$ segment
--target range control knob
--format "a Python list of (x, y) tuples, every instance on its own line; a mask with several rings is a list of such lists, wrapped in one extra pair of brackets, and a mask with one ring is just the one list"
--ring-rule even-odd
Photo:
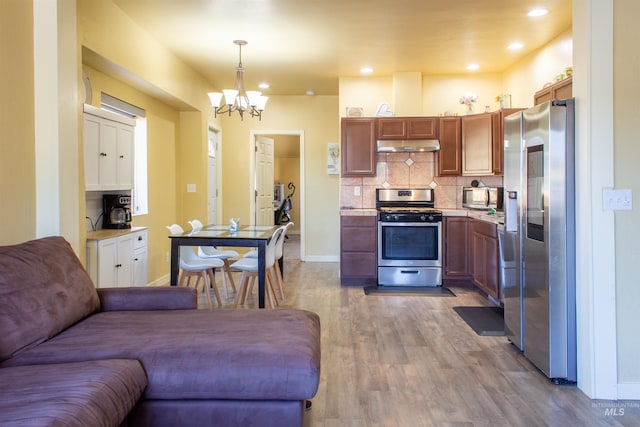
[(392, 220), (396, 222), (400, 221), (399, 220), (399, 218), (397, 214), (393, 214), (395, 215), (392, 215)]
[(424, 222), (425, 220), (426, 222), (428, 218), (427, 215), (423, 214), (420, 216), (420, 220)]

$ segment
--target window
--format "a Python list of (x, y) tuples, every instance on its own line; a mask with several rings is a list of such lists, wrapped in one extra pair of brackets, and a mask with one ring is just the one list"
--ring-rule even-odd
[(148, 195), (147, 152), (147, 126), (145, 114), (145, 110), (104, 93), (101, 93), (101, 108), (134, 119), (136, 123), (134, 135), (134, 187), (132, 190), (132, 211), (133, 215), (141, 215), (148, 214)]

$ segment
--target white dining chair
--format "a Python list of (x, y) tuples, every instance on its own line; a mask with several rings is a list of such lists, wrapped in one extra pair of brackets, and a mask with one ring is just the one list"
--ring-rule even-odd
[[(265, 263), (265, 296), (267, 297), (272, 308), (280, 304), (274, 288), (274, 276), (273, 278), (275, 260), (276, 244), (283, 234), (285, 226), (281, 226), (275, 230), (266, 248)], [(242, 271), (241, 281), (236, 296), (235, 302), (236, 306), (245, 303), (246, 297), (251, 290), (258, 274), (258, 258), (245, 257), (231, 264), (232, 268)]]
[[(198, 291), (202, 290), (206, 298), (209, 310), (213, 306), (209, 290), (211, 286), (213, 289), (218, 305), (222, 307), (222, 302), (213, 273), (213, 269), (224, 267), (223, 261), (215, 258), (209, 259), (204, 259), (197, 256), (192, 247), (188, 246), (179, 246), (179, 253), (180, 260), (179, 264), (181, 272), (178, 282), (178, 286), (190, 286), (191, 278), (195, 276), (196, 280), (193, 287)], [(183, 234), (184, 232), (183, 228), (177, 224), (173, 224), (166, 227), (172, 235)], [(204, 281), (200, 287), (201, 278)]]
[[(233, 291), (237, 293), (237, 291), (230, 266), (229, 259), (238, 257), (238, 252), (231, 250), (220, 250), (212, 246), (198, 246), (197, 251), (198, 256), (204, 259), (220, 259), (223, 263), (223, 270), (222, 279), (225, 295), (228, 299), (229, 293), (227, 283), (228, 280)], [(204, 226), (197, 218), (188, 222), (194, 231), (201, 230)]]

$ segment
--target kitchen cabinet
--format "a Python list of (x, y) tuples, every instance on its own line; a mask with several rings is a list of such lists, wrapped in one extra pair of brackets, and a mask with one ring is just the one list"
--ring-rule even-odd
[(378, 126), (377, 139), (383, 140), (406, 139), (434, 139), (438, 138), (438, 118), (434, 117), (405, 117), (403, 118), (379, 118), (377, 125)]
[(147, 230), (141, 230), (127, 233), (118, 232), (115, 236), (87, 241), (87, 270), (96, 287), (114, 287), (143, 286), (147, 284)]
[(503, 175), (504, 171), (504, 118), (518, 111), (522, 111), (522, 108), (511, 108), (509, 109), (502, 109), (492, 113), (492, 170), (494, 175)]
[(572, 92), (572, 77), (568, 77), (545, 88), (539, 91), (534, 94), (534, 105), (537, 105), (553, 99), (568, 99), (573, 97)]
[(90, 106), (86, 105), (83, 120), (83, 134), (85, 181), (85, 190), (90, 191), (127, 190), (133, 189), (134, 149), (134, 120)]
[(376, 163), (375, 159), (376, 143), (376, 118), (343, 118), (341, 122), (341, 172), (343, 177), (353, 177), (376, 176)]
[(459, 176), (462, 172), (462, 153), (461, 130), (461, 119), (458, 117), (443, 117), (439, 119), (439, 133), (440, 149), (437, 154), (438, 162), (438, 168), (437, 172), (438, 176)]
[(377, 217), (373, 215), (371, 216), (346, 216), (341, 216), (340, 249), (340, 278), (342, 286), (349, 285), (373, 285), (377, 284)]
[(469, 251), (470, 271), (474, 285), (475, 285), (488, 295), (498, 300), (500, 299), (499, 274), (499, 259), (497, 233), (497, 226), (491, 223), (470, 218), (469, 223)]
[(461, 117), (462, 141), (462, 175), (471, 176), (476, 176), (489, 175), (493, 174), (492, 153), (493, 155), (492, 114), (475, 114)]
[(467, 283), (471, 277), (469, 273), (469, 258), (468, 254), (469, 238), (469, 221), (467, 217), (444, 217), (443, 250), (443, 282), (453, 284), (457, 282), (462, 282)]

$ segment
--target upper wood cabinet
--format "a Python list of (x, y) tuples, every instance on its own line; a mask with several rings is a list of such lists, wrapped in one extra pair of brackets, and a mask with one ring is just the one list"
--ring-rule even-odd
[(369, 176), (376, 176), (375, 148), (376, 150), (376, 118), (343, 118), (341, 122), (341, 170), (342, 176), (348, 177)]
[(568, 99), (573, 97), (572, 92), (572, 77), (568, 77), (535, 93), (534, 98), (534, 105), (537, 105), (553, 99)]
[(504, 118), (518, 111), (523, 110), (520, 108), (512, 108), (510, 109), (503, 109), (492, 113), (492, 136), (493, 141), (492, 152), (492, 163), (493, 173), (496, 175), (503, 175), (504, 171)]
[(493, 121), (492, 114), (475, 114), (461, 117), (462, 141), (462, 175), (476, 176), (493, 174), (493, 140), (492, 127)]
[(383, 140), (404, 139), (434, 139), (438, 137), (438, 118), (434, 117), (410, 117), (406, 118), (378, 118), (378, 130), (377, 139)]
[(439, 119), (439, 131), (440, 149), (438, 153), (438, 176), (457, 176), (461, 175), (462, 169), (461, 121), (459, 117), (443, 117)]

